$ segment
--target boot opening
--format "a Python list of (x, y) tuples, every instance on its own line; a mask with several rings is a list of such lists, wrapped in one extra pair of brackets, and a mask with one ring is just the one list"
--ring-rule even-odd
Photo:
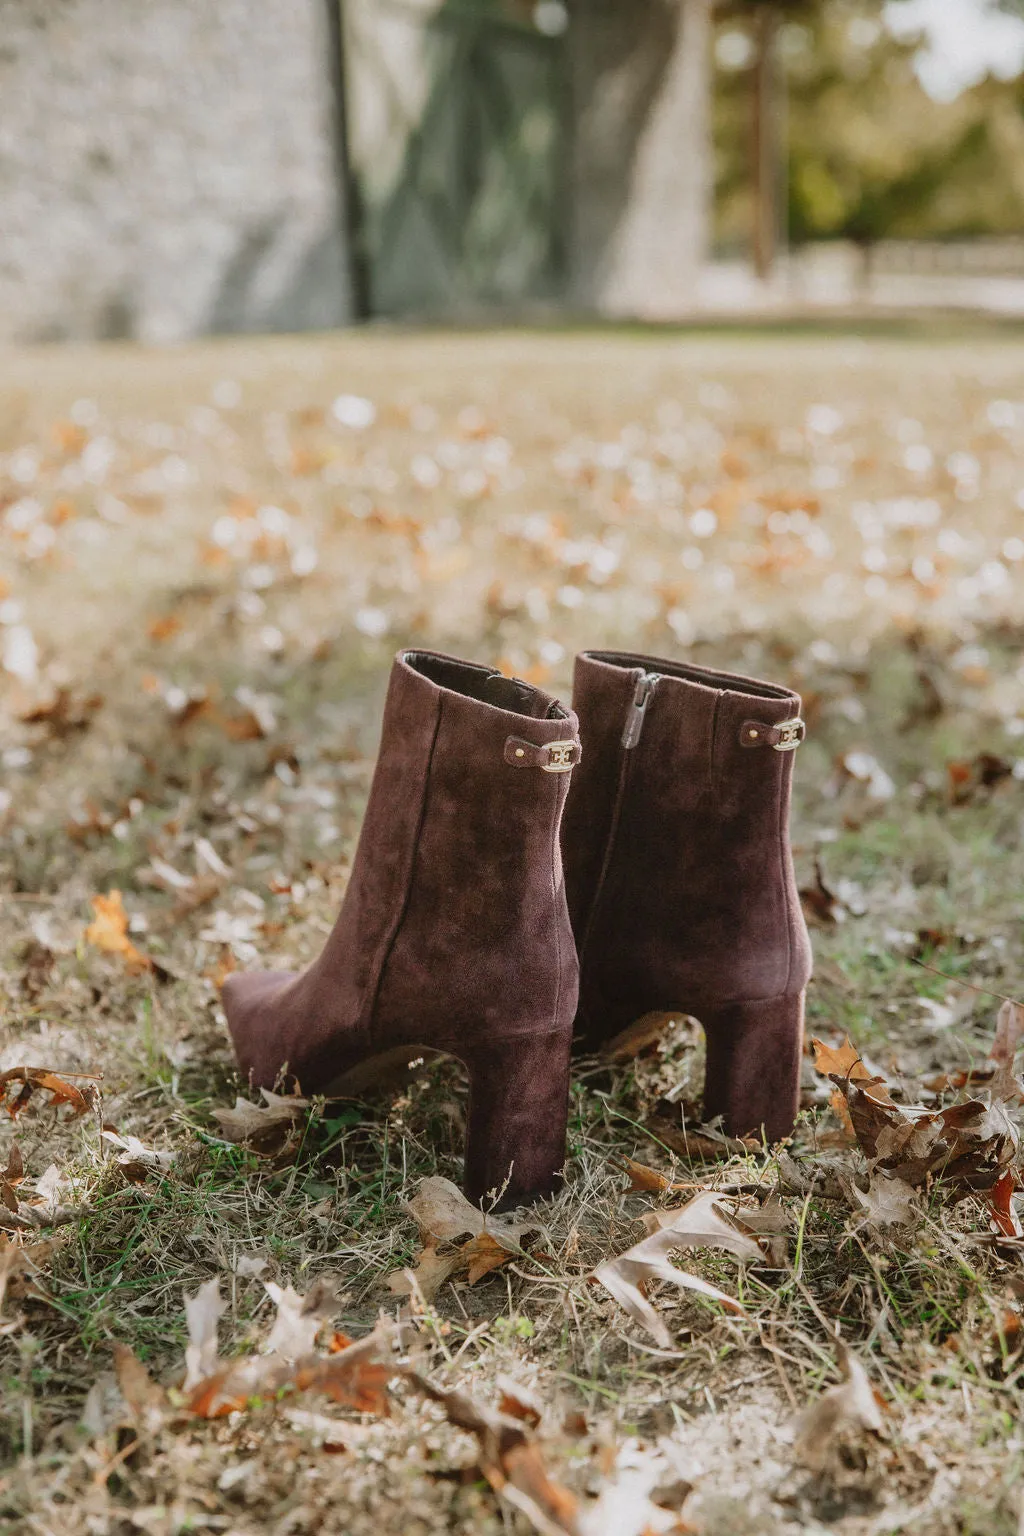
[(792, 691), (784, 687), (752, 678), (679, 662), (670, 661), (642, 654), (596, 651), (582, 653), (589, 659), (630, 670), (640, 667), (667, 677), (698, 683), (704, 686), (755, 697), (790, 700)]
[(431, 653), (407, 652), (402, 659), (414, 670), (441, 687), (508, 712), (531, 718), (567, 718), (568, 712), (556, 701), (522, 679), (507, 677), (493, 669)]

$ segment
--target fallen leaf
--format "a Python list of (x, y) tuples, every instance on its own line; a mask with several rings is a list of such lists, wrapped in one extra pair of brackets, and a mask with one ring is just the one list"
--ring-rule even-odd
[(631, 1189), (638, 1192), (652, 1192), (659, 1193), (668, 1191), (674, 1188), (673, 1182), (664, 1174), (641, 1163), (626, 1158), (623, 1170), (629, 1178)]
[(873, 1165), (917, 1188), (932, 1178), (961, 1182), (971, 1189), (986, 1189), (996, 1182), (1003, 1166), (1015, 1155), (1020, 1135), (1001, 1102), (987, 1103), (977, 1098), (937, 1111), (922, 1105), (896, 1105), (887, 1097), (879, 1099), (877, 1083), (850, 1081), (841, 1083), (859, 1145)]
[(574, 1494), (551, 1479), (538, 1446), (520, 1418), (484, 1407), (461, 1391), (441, 1389), (414, 1371), (408, 1371), (405, 1377), (415, 1389), (442, 1407), (450, 1424), (474, 1434), (477, 1440), (482, 1474), (499, 1495), (525, 1516), (543, 1536), (550, 1536), (551, 1529), (576, 1534), (578, 1527), (578, 1506)]
[(467, 1266), (467, 1277), (469, 1285), (475, 1284), (477, 1280), (508, 1263), (514, 1255), (488, 1231), (483, 1231), (462, 1247), (460, 1253)]
[(656, 1011), (643, 1015), (605, 1044), (601, 1054), (612, 1063), (621, 1064), (637, 1058), (660, 1043), (670, 1025), (680, 1018), (679, 1013)]
[(212, 1111), (226, 1140), (237, 1143), (249, 1143), (257, 1151), (277, 1150), (296, 1120), (302, 1117), (310, 1106), (310, 1101), (298, 1095), (280, 1095), (262, 1087), (263, 1105), (256, 1105), (238, 1096), (233, 1109), (216, 1109)]
[(837, 1341), (838, 1364), (843, 1377), (842, 1383), (828, 1389), (809, 1405), (799, 1424), (797, 1438), (797, 1452), (806, 1465), (819, 1469), (826, 1464), (838, 1438), (848, 1431), (867, 1431), (880, 1434), (884, 1428), (881, 1410), (885, 1402), (873, 1389), (863, 1366), (841, 1341)]
[(470, 1285), (511, 1261), (520, 1250), (507, 1248), (488, 1231), (483, 1231), (460, 1246), (441, 1252), (435, 1244), (429, 1244), (422, 1250), (413, 1269), (405, 1268), (386, 1277), (385, 1283), (392, 1294), (418, 1296), (426, 1305), (432, 1303), (442, 1286), (451, 1278), (464, 1273)]
[(340, 1302), (336, 1284), (332, 1278), (322, 1277), (305, 1296), (298, 1294), (291, 1285), (283, 1288), (271, 1281), (264, 1282), (265, 1289), (276, 1307), (275, 1322), (263, 1347), (265, 1353), (277, 1355), (287, 1360), (295, 1361), (312, 1353), (316, 1337), (324, 1320), (337, 1312)]
[(874, 1081), (873, 1075), (864, 1064), (860, 1054), (848, 1036), (839, 1048), (829, 1046), (818, 1038), (812, 1038), (811, 1043), (814, 1050), (814, 1067), (821, 1075), (832, 1077), (842, 1077), (855, 1081)]
[(506, 1376), (498, 1376), (497, 1385), (501, 1394), (499, 1405), (499, 1411), (507, 1416), (518, 1419), (534, 1428), (540, 1424), (542, 1416), (541, 1405), (530, 1391), (523, 1385)]
[(190, 1386), (186, 1377), (185, 1389), (189, 1394), (184, 1405), (189, 1413), (202, 1418), (218, 1418), (244, 1408), (256, 1397), (270, 1398), (286, 1391), (319, 1393), (355, 1411), (386, 1416), (390, 1410), (385, 1388), (399, 1367), (390, 1361), (390, 1345), (395, 1333), (394, 1325), (379, 1325), (372, 1333), (346, 1348), (326, 1356), (310, 1355), (293, 1362), (269, 1354), (247, 1357), (201, 1378)]
[(101, 1138), (118, 1151), (113, 1160), (129, 1180), (136, 1183), (144, 1182), (148, 1172), (165, 1170), (176, 1161), (176, 1153), (168, 1150), (159, 1150), (148, 1147), (137, 1137), (130, 1135), (123, 1137), (108, 1127), (101, 1131)]
[(655, 1114), (646, 1122), (645, 1128), (663, 1144), (682, 1158), (691, 1161), (711, 1161), (749, 1154), (760, 1150), (761, 1144), (757, 1139), (731, 1137), (706, 1126), (698, 1130)]
[(833, 927), (846, 917), (846, 910), (834, 891), (829, 888), (825, 881), (821, 861), (816, 858), (814, 885), (799, 889), (799, 895), (805, 916), (810, 923), (823, 927)]
[(185, 1295), (185, 1308), (189, 1337), (185, 1358), (186, 1364), (185, 1389), (193, 1388), (212, 1375), (217, 1364), (217, 1323), (228, 1305), (219, 1295), (219, 1279), (215, 1277), (201, 1286), (194, 1296)]
[(454, 1250), (446, 1254), (440, 1254), (436, 1246), (428, 1246), (418, 1256), (415, 1268), (405, 1268), (388, 1275), (385, 1280), (386, 1287), (395, 1295), (418, 1295), (425, 1304), (430, 1305), (448, 1279), (464, 1265), (460, 1250)]
[(54, 1106), (69, 1105), (72, 1119), (86, 1113), (96, 1101), (96, 1089), (90, 1084), (83, 1090), (68, 1082), (53, 1072), (42, 1068), (22, 1066), (12, 1068), (0, 1073), (0, 1102), (4, 1099), (10, 1084), (18, 1082), (22, 1085), (16, 1095), (5, 1105), (13, 1119), (25, 1108), (34, 1094), (40, 1090), (49, 1093)]
[(161, 1424), (168, 1405), (167, 1394), (151, 1377), (147, 1369), (130, 1348), (120, 1343), (115, 1343), (114, 1348), (115, 1373), (118, 1385), (134, 1421), (140, 1428), (151, 1431)]
[(481, 1210), (471, 1204), (452, 1181), (438, 1176), (422, 1179), (416, 1195), (406, 1203), (406, 1209), (416, 1220), (424, 1236), (442, 1242), (466, 1235), (476, 1237), (486, 1231), (510, 1253), (519, 1252), (521, 1235), (537, 1228), (536, 1221), (514, 1221), (506, 1217), (485, 1216)]
[(120, 955), (129, 974), (137, 974), (152, 968), (152, 961), (134, 946), (128, 937), (128, 918), (124, 909), (122, 895), (119, 889), (111, 889), (106, 896), (98, 894), (90, 900), (96, 917), (85, 929), (85, 940), (103, 952)]
[(1018, 1186), (1015, 1170), (1007, 1169), (1000, 1176), (995, 1183), (985, 1194), (985, 1200), (998, 1231), (1004, 1236), (1011, 1238), (1024, 1238), (1024, 1229), (1012, 1203), (1012, 1197)]
[(756, 1241), (736, 1228), (724, 1215), (724, 1197), (716, 1191), (704, 1191), (679, 1210), (651, 1213), (658, 1229), (624, 1253), (595, 1267), (593, 1274), (632, 1318), (646, 1328), (663, 1348), (671, 1348), (671, 1335), (665, 1322), (639, 1288), (653, 1279), (666, 1281), (683, 1289), (692, 1289), (742, 1315), (744, 1308), (733, 1298), (698, 1277), (672, 1265), (669, 1255), (684, 1249), (698, 1247), (724, 1248), (743, 1261), (761, 1261), (765, 1255)]
[(889, 1176), (877, 1169), (872, 1172), (867, 1191), (862, 1191), (850, 1180), (850, 1195), (864, 1212), (868, 1225), (879, 1231), (890, 1226), (914, 1228), (920, 1224), (923, 1215), (917, 1191), (901, 1178)]
[(1024, 1086), (1013, 1070), (1014, 1061), (1024, 1034), (1024, 1005), (1010, 1000), (1005, 1000), (999, 1008), (995, 1036), (988, 1056), (994, 1067), (989, 1086), (993, 1098), (1008, 1101), (1017, 1101), (1024, 1093)]

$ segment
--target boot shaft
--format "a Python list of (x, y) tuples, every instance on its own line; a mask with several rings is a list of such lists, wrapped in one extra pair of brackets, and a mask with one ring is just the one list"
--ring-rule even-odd
[(787, 836), (794, 747), (802, 735), (797, 694), (769, 683), (632, 653), (590, 652), (577, 658), (573, 695), (584, 746), (584, 759), (576, 773), (563, 828), (569, 907), (582, 967), (582, 1012), (607, 1016), (606, 1030), (623, 1026), (646, 1009), (702, 1006), (778, 995), (804, 986), (810, 964), (806, 933), (797, 899)]
[[(455, 1049), (470, 1035), (571, 1028), (579, 976), (566, 905), (560, 846), (560, 826), (571, 774), (580, 754), (576, 717), (549, 694), (495, 671), (427, 653), (406, 653), (396, 661), (374, 790), (353, 872), (373, 871), (388, 830), (388, 807), (407, 800), (417, 804), (410, 844), (400, 912), (386, 928), (374, 1004), (375, 1026), (398, 1032), (419, 1027), (430, 1014), (434, 1044)], [(411, 735), (403, 733), (404, 721), (415, 714), (418, 743), (416, 766), (410, 773)], [(393, 763), (389, 745), (393, 737), (401, 739)]]

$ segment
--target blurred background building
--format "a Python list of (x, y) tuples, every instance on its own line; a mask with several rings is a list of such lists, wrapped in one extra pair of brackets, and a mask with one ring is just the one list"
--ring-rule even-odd
[(475, 319), (568, 314), (673, 319), (699, 313), (902, 307), (924, 303), (1024, 313), (1024, 18), (1013, 0), (259, 0), (0, 0), (0, 339), (131, 337), (163, 343), (210, 332), (317, 329), (369, 318)]

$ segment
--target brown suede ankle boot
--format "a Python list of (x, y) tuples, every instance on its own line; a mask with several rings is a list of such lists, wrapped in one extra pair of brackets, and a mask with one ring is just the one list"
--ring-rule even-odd
[(803, 994), (811, 969), (810, 947), (795, 884), (788, 833), (793, 750), (803, 737), (799, 695), (779, 686), (641, 655), (588, 651), (576, 659), (573, 702), (579, 721), (584, 756), (570, 793), (563, 829), (567, 892), (581, 971), (577, 1030), (588, 1048), (596, 1048), (648, 1011), (681, 1009), (701, 1020), (707, 1039), (705, 1117), (723, 1115), (728, 1132), (781, 1138), (791, 1131), (797, 1107), (803, 1024)]
[(224, 985), (223, 1002), (240, 1067), (254, 1085), (272, 1087), (282, 1070), (294, 1074), (306, 1094), (344, 1090), (346, 1077), (365, 1080), (367, 1065), (444, 1051), (465, 1063), (470, 1083), (465, 1174), (466, 1193), (474, 1202), (505, 1186), (505, 1206), (552, 1192), (564, 1162), (570, 1044), (578, 990), (578, 969), (562, 879), (558, 832), (570, 774), (580, 755), (576, 717), (549, 694), (487, 668), (433, 653), (409, 651), (395, 658), (385, 707), (380, 750), (362, 829), (340, 915), (319, 959), (301, 974), (265, 971), (233, 974)]

